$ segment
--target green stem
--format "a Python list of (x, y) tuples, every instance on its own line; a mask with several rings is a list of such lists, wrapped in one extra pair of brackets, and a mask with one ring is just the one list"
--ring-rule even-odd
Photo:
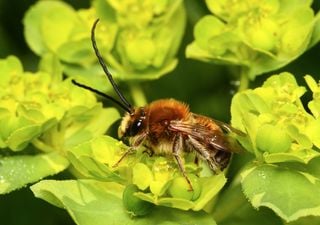
[(133, 99), (135, 107), (136, 106), (145, 106), (147, 103), (147, 101), (144, 93), (141, 87), (138, 83), (131, 83), (130, 85), (130, 89), (131, 95)]
[(241, 69), (240, 80), (240, 84), (238, 90), (238, 92), (240, 92), (244, 90), (248, 89), (249, 85), (249, 81), (248, 70), (243, 68)]
[(214, 213), (214, 218), (218, 225), (219, 224), (223, 221), (229, 218), (242, 207), (247, 203), (247, 201), (241, 189), (241, 185), (242, 184), (238, 183), (234, 186), (230, 187), (221, 194), (223, 195), (220, 196), (215, 208)]
[(201, 2), (190, 0), (186, 0), (185, 3), (186, 8), (188, 13), (188, 17), (192, 25), (196, 24), (197, 21), (201, 18), (207, 14), (207, 13), (204, 7), (202, 7)]

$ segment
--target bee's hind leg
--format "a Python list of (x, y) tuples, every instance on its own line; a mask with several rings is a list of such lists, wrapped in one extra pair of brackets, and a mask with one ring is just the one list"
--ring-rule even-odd
[(188, 136), (188, 143), (191, 144), (196, 152), (205, 160), (206, 160), (209, 166), (214, 173), (217, 174), (221, 172), (223, 168), (222, 169), (220, 164), (216, 159), (217, 154), (219, 151), (215, 149), (211, 149), (209, 150), (201, 143), (195, 139), (191, 136)]
[(179, 168), (182, 174), (186, 180), (188, 184), (189, 188), (188, 191), (193, 191), (193, 188), (191, 182), (186, 174), (186, 173), (180, 154), (181, 150), (183, 146), (183, 142), (181, 135), (177, 135), (174, 137), (172, 153), (176, 160)]

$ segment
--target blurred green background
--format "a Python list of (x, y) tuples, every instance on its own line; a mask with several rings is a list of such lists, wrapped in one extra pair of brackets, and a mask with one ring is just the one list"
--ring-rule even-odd
[[(158, 80), (148, 81), (141, 84), (149, 102), (156, 99), (163, 98), (174, 98), (189, 103), (192, 112), (209, 116), (225, 122), (230, 121), (230, 112), (229, 112), (232, 95), (237, 89), (237, 75), (227, 67), (209, 64), (185, 58), (184, 49), (193, 39), (193, 27), (197, 20), (210, 12), (206, 8), (204, 1), (192, 0), (185, 0), (188, 17), (188, 21), (184, 39), (180, 48), (178, 57), (179, 63), (176, 69), (171, 73), (164, 76)], [(42, 200), (35, 198), (28, 188), (25, 188), (7, 195), (0, 195), (0, 216), (1, 220), (0, 224), (7, 225), (23, 225), (27, 224), (40, 225), (75, 224), (65, 211), (48, 204)], [(9, 55), (15, 55), (20, 58), (26, 70), (35, 71), (38, 63), (38, 57), (31, 52), (24, 41), (22, 19), (27, 9), (37, 1), (33, 0), (0, 0), (0, 57), (3, 58)], [(280, 70), (269, 74), (277, 73), (281, 71), (288, 71), (295, 74), (300, 85), (304, 85), (303, 77), (306, 73), (312, 75), (316, 80), (320, 80), (320, 44), (307, 52), (298, 59)], [(88, 0), (72, 1), (68, 1), (75, 9), (88, 7), (90, 4)], [(268, 76), (267, 74), (258, 77), (254, 82), (251, 82), (250, 87), (255, 87), (261, 85)], [(316, 12), (320, 7), (320, 0), (315, 0), (313, 6)], [(69, 174), (64, 174), (52, 178), (56, 179), (69, 178)], [(127, 85), (120, 83), (121, 87), (125, 89)], [(303, 99), (307, 100), (310, 96), (306, 95)]]

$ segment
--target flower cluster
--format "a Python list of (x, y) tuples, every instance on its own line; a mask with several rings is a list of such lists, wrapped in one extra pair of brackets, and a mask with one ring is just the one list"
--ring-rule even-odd
[[(135, 185), (135, 190), (134, 195), (140, 199), (157, 205), (168, 206), (185, 210), (191, 209), (197, 211), (203, 209), (208, 202), (212, 201), (214, 196), (219, 192), (224, 185), (226, 181), (224, 174), (213, 175), (205, 163), (198, 165), (194, 164), (194, 154), (189, 154), (184, 157), (187, 175), (191, 182), (193, 190), (191, 191), (186, 179), (182, 175), (175, 160), (169, 157), (154, 156), (150, 157), (143, 149), (139, 149), (136, 153), (124, 157), (119, 164), (118, 161), (128, 149), (126, 145), (108, 136), (104, 136), (90, 140), (79, 145), (68, 151), (68, 157), (76, 170), (85, 177), (107, 181), (117, 182), (131, 187)], [(128, 198), (133, 198), (129, 194)], [(122, 200), (127, 203), (127, 199)]]
[(232, 112), (232, 125), (246, 132), (248, 136), (241, 139), (242, 143), (247, 149), (255, 154), (257, 158), (262, 159), (270, 163), (288, 161), (298, 161), (306, 163), (315, 157), (320, 155), (319, 151), (320, 143), (319, 128), (320, 130), (319, 109), (319, 100), (317, 96), (319, 91), (319, 87), (310, 75), (305, 78), (314, 95), (314, 99), (308, 104), (312, 114), (308, 113), (305, 109), (300, 98), (306, 91), (306, 87), (298, 86), (293, 75), (285, 72), (278, 75), (271, 76), (262, 86), (253, 90), (249, 90), (238, 93), (233, 99), (231, 110)]
[[(100, 21), (96, 30), (96, 40), (99, 48), (108, 65), (116, 77), (122, 79), (154, 79), (174, 69), (177, 63), (175, 56), (181, 41), (184, 31), (186, 17), (182, 1), (161, 1), (149, 0), (141, 2), (136, 0), (118, 1), (95, 0), (90, 8), (77, 11), (65, 3), (58, 1), (41, 1), (34, 5), (27, 13), (24, 19), (25, 35), (28, 44), (35, 53), (42, 56), (48, 53), (56, 55), (64, 66), (63, 70), (68, 75), (83, 80), (104, 91), (107, 87), (101, 82), (103, 78), (99, 76), (89, 80), (94, 75), (102, 75), (91, 45), (90, 31), (94, 21), (99, 17)], [(175, 33), (170, 30), (175, 27)]]
[(315, 17), (311, 5), (312, 1), (305, 1), (295, 0), (290, 2), (281, 0), (265, 0), (261, 1), (249, 0), (242, 1), (234, 0), (206, 0), (206, 4), (213, 15), (208, 15), (204, 17), (198, 22), (194, 28), (194, 36), (195, 40), (186, 48), (186, 53), (188, 57), (211, 62), (235, 65), (244, 68), (247, 76), (252, 79), (257, 75), (282, 67), (297, 57), (319, 40), (319, 36), (316, 31), (319, 24), (315, 25), (319, 19)]
[[(65, 156), (68, 149), (105, 132), (113, 122), (119, 118), (119, 113), (113, 108), (103, 108), (101, 103), (97, 102), (96, 98), (92, 92), (74, 86), (69, 79), (63, 80), (61, 66), (55, 57), (48, 55), (41, 60), (38, 73), (24, 72), (21, 62), (14, 55), (0, 61), (0, 70), (1, 76), (0, 81), (0, 119), (1, 123), (0, 134), (0, 146), (2, 154), (7, 156), (0, 159), (1, 168), (0, 181), (0, 193), (7, 193), (13, 190), (20, 188), (28, 183), (35, 182), (46, 176), (55, 174), (69, 167), (69, 161)], [(15, 155), (12, 151), (19, 151), (19, 155)]]
[[(0, 141), (2, 149), (6, 147), (16, 151), (24, 149), (29, 143), (39, 138), (47, 132), (53, 135), (53, 131), (58, 124), (60, 134), (67, 127), (69, 129), (77, 123), (85, 124), (85, 121), (89, 123), (90, 117), (99, 115), (103, 111), (101, 104), (97, 103), (95, 96), (93, 94), (75, 87), (67, 80), (63, 82), (61, 74), (50, 74), (43, 70), (36, 73), (24, 72), (20, 61), (16, 58), (12, 56), (0, 61), (1, 75), (0, 106), (1, 104), (1, 137)], [(75, 120), (73, 124), (68, 123), (69, 119)], [(97, 110), (94, 116), (90, 110)], [(74, 134), (70, 129), (68, 135)], [(56, 141), (56, 145), (59, 140), (55, 140), (51, 139), (51, 141)]]

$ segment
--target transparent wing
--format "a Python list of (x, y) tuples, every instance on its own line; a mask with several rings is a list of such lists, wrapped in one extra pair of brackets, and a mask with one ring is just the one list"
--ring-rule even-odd
[[(218, 129), (213, 129), (199, 123), (193, 124), (186, 121), (171, 121), (169, 128), (174, 131), (182, 132), (185, 135), (189, 135), (200, 142), (204, 145), (209, 147), (211, 146), (216, 149), (225, 151), (230, 152), (235, 152), (237, 153), (242, 152), (242, 148), (238, 143), (233, 137), (228, 134), (231, 132), (233, 132), (229, 125), (226, 128), (221, 125), (216, 123)], [(225, 133), (221, 130), (226, 130), (228, 133)], [(211, 121), (214, 123), (216, 121)]]
[(218, 120), (212, 119), (210, 119), (214, 122), (226, 132), (230, 133), (234, 133), (240, 136), (241, 136), (245, 137), (246, 135), (246, 134), (239, 130), (235, 128), (230, 125), (220, 121)]

